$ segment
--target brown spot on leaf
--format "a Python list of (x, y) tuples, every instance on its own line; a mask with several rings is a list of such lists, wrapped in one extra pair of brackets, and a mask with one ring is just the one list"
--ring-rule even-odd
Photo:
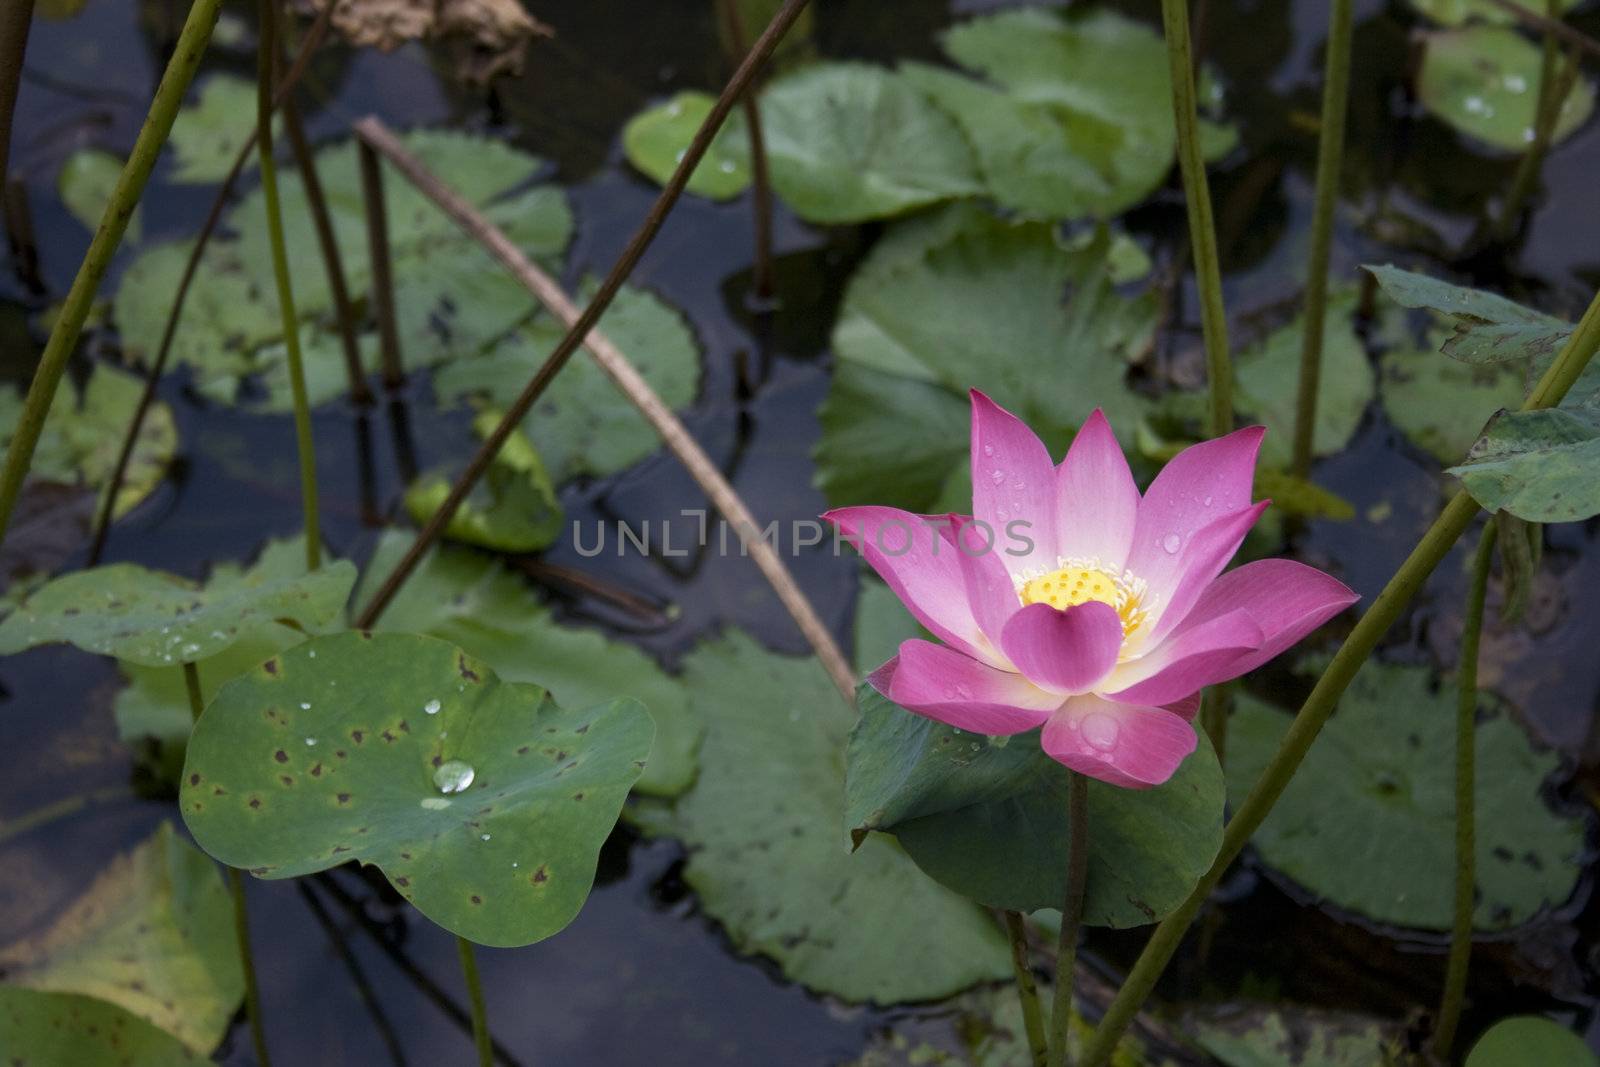
[(354, 743), (358, 745), (362, 744), (365, 736), (365, 732), (359, 729), (351, 730), (351, 737)]
[(277, 658), (270, 658), (262, 666), (264, 671), (270, 675), (278, 675), (279, 665)]
[(290, 775), (280, 775), (280, 780), (285, 787), (291, 787), (294, 785), (295, 779)]
[(201, 775), (198, 773), (191, 773), (189, 780), (189, 784), (192, 786), (198, 785), (201, 780)]
[(319, 761), (309, 771), (310, 775), (314, 777), (320, 777), (322, 773), (322, 765)]
[(288, 762), (289, 758), (285, 750), (279, 749), (274, 754), (274, 759), (281, 764)]
[(475, 905), (482, 905), (482, 900), (481, 896), (475, 894), (470, 896), (470, 901)]
[(262, 806), (259, 797), (253, 796), (248, 799), (248, 806), (252, 809), (258, 809)]
[(547, 882), (549, 878), (548, 870), (546, 865), (541, 864), (533, 873), (530, 877), (530, 883), (535, 886), (541, 886)]
[(348, 804), (351, 798), (351, 794), (343, 792), (336, 794), (336, 799), (338, 804), (343, 805)]
[(477, 682), (481, 680), (479, 675), (469, 666), (466, 657), (464, 653), (458, 653), (458, 671), (461, 677), (473, 682)]

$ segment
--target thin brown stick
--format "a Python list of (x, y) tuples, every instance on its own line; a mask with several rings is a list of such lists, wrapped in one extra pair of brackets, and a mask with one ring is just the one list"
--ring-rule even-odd
[(1489, 0), (1490, 3), (1512, 15), (1520, 22), (1531, 28), (1556, 35), (1570, 44), (1600, 58), (1600, 41), (1563, 21), (1540, 14), (1513, 0)]
[(392, 391), (400, 388), (404, 379), (396, 317), (391, 259), (381, 165), (376, 153), (364, 140), (358, 140), (358, 157), (368, 239), (370, 267), (370, 301), (379, 331), (381, 361), (385, 386)]
[(359, 352), (357, 325), (336, 236), (329, 213), (324, 188), (297, 106), (291, 97), (285, 97), (281, 107), (284, 129), (301, 176), (319, 248), (324, 262), (347, 370), (348, 385), (351, 401), (360, 406), (372, 404), (373, 397), (367, 383)]
[[(536, 265), (503, 233), (429, 171), (377, 118), (361, 119), (354, 128), (361, 141), (386, 158), (407, 179), (495, 257), (538, 302), (574, 331), (584, 326), (584, 316), (555, 280)], [(597, 329), (586, 328), (581, 342), (602, 370), (647, 419), (671, 452), (681, 461), (721, 515), (742, 535), (761, 529), (739, 495), (685, 427), (621, 351)], [(758, 535), (749, 539), (746, 548), (846, 699), (853, 700), (855, 681), (852, 668), (772, 545)], [(376, 596), (356, 626), (369, 629), (383, 605)], [(518, 426), (525, 411), (506, 416), (510, 426)], [(432, 527), (446, 511), (442, 506), (429, 523)], [(495, 454), (506, 435), (494, 442)]]
[[(772, 217), (772, 193), (757, 93), (758, 86), (753, 84), (740, 98), (750, 143), (755, 261), (753, 275), (753, 290), (759, 301), (769, 302), (774, 294), (771, 245)], [(720, 7), (730, 47), (735, 58), (747, 49), (746, 27), (737, 0), (720, 0)]]
[(3, 9), (0, 13), (0, 190), (6, 187), (13, 118), (28, 37), (30, 32), (35, 0), (4, 0)]
[[(203, 222), (179, 281), (155, 357), (149, 364), (144, 388), (124, 438), (96, 520), (87, 566), (96, 566), (102, 555), (112, 518), (113, 503), (119, 492), (143, 422), (154, 400), (160, 379), (164, 371), (189, 290), (205, 249), (247, 160), (255, 150), (256, 130), (253, 126), (244, 138)], [(311, 57), (326, 35), (339, 0), (330, 0), (309, 28), (300, 48), (274, 93), (273, 105), (280, 106), (304, 73)]]
[[(808, 0), (787, 0), (752, 48), (711, 109), (658, 198), (578, 321), (570, 328), (469, 462), (446, 498), (358, 618), (356, 628), (370, 628), (451, 519), (512, 432), (606, 310), (659, 231), (740, 94), (748, 86), (784, 34), (804, 9)], [(377, 125), (374, 120), (356, 127)]]

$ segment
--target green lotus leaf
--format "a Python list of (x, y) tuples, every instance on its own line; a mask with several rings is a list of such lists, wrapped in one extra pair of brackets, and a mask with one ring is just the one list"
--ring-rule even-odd
[(1442, 345), (1441, 352), (1465, 363), (1496, 363), (1528, 358), (1539, 359), (1552, 357), (1572, 331), (1571, 324), (1486, 291), (1459, 286), (1391, 266), (1366, 266), (1387, 295), (1403, 308), (1425, 308), (1452, 322), (1455, 331)]
[[(1432, 114), (1459, 131), (1499, 149), (1523, 153), (1532, 141), (1542, 67), (1541, 48), (1509, 27), (1476, 25), (1427, 35), (1417, 87), (1419, 101)], [(1554, 144), (1573, 134), (1592, 113), (1595, 101), (1593, 86), (1580, 76), (1561, 103), (1552, 138)]]
[[(513, 553), (532, 552), (546, 548), (560, 535), (563, 513), (539, 454), (523, 433), (513, 430), (470, 495), (462, 503), (443, 532), (447, 539)], [(447, 499), (452, 484), (442, 473), (425, 476), (405, 492), (404, 504), (414, 520), (424, 524)], [(484, 411), (473, 420), (474, 433), (486, 439), (501, 420), (501, 412)]]
[[(658, 184), (666, 184), (715, 102), (714, 96), (693, 90), (678, 93), (669, 100), (646, 109), (628, 121), (622, 132), (623, 149), (630, 163)], [(731, 113), (713, 140), (708, 151), (691, 176), (687, 186), (689, 192), (715, 200), (726, 200), (740, 195), (751, 182), (750, 146), (743, 113), (737, 110)]]
[(1546, 1018), (1535, 1016), (1514, 1016), (1498, 1021), (1478, 1039), (1466, 1058), (1465, 1067), (1519, 1067), (1530, 1064), (1561, 1065), (1565, 1067), (1594, 1067), (1600, 1060), (1585, 1042), (1582, 1036)]
[(14, 1062), (56, 1065), (85, 1065), (114, 1064), (118, 1067), (197, 1067), (210, 1062), (209, 1057), (191, 1052), (177, 1039), (117, 1005), (93, 997), (76, 994), (42, 992), (20, 986), (0, 985), (0, 1047)]
[(1600, 513), (1600, 405), (1585, 405), (1574, 409), (1562, 408), (1500, 413), (1488, 424), (1482, 437), (1471, 447), (1463, 463), (1448, 469), (1483, 507), (1491, 511), (1505, 511), (1521, 519), (1542, 523), (1581, 521)]

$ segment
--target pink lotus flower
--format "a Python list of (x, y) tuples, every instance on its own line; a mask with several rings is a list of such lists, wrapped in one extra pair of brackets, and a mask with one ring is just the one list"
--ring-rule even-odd
[(1059, 467), (1023, 422), (974, 389), (972, 435), (973, 516), (921, 516), (884, 506), (838, 508), (823, 515), (854, 543), (921, 624), (944, 643), (910, 639), (868, 681), (889, 700), (917, 714), (972, 732), (1003, 736), (1040, 728), (1043, 751), (1075, 771), (1121, 786), (1141, 789), (1166, 782), (1197, 745), (1192, 721), (1203, 687), (1242, 675), (1274, 657), (1359, 598), (1344, 584), (1306, 565), (1283, 559), (1261, 560), (1221, 573), (1268, 502), (1251, 503), (1252, 474), (1264, 428), (1254, 426), (1186, 449), (1164, 467), (1142, 498), (1107, 421), (1098, 410), (1086, 421)]

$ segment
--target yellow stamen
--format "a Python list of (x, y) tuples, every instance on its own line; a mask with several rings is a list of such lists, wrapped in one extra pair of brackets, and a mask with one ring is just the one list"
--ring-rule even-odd
[(1092, 601), (1106, 604), (1114, 608), (1122, 621), (1124, 643), (1148, 620), (1148, 608), (1142, 604), (1146, 584), (1128, 573), (1118, 574), (1096, 560), (1062, 559), (1056, 569), (1021, 582), (1018, 592), (1023, 605), (1046, 603), (1060, 611)]

